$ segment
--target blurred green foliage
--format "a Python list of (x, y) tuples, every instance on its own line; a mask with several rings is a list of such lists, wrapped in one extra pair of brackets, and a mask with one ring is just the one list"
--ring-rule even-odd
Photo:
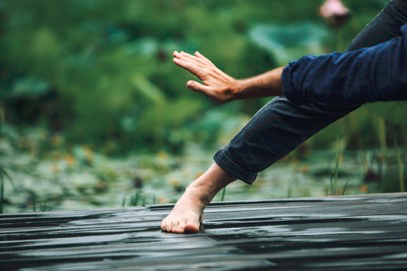
[[(254, 114), (265, 100), (248, 101), (227, 105), (220, 111), (202, 96), (189, 92), (184, 86), (191, 76), (171, 63), (173, 50), (192, 52), (198, 50), (211, 59), (219, 67), (235, 77), (245, 77), (263, 72), (308, 53), (318, 54), (338, 49), (338, 33), (328, 28), (316, 14), (321, 0), (300, 1), (296, 0), (273, 1), (265, 0), (194, 0), (57, 0), (0, 0), (0, 107), (4, 109), (6, 122), (25, 125), (44, 124), (56, 131), (64, 131), (69, 141), (95, 143), (118, 142), (121, 149), (138, 147), (152, 149), (165, 147), (174, 151), (182, 150), (183, 142), (192, 141), (210, 144), (215, 142), (220, 128), (232, 118), (242, 119), (247, 114)], [(353, 19), (341, 31), (341, 38), (347, 43), (380, 11), (385, 1), (369, 1), (349, 0), (344, 2), (353, 12)], [(350, 122), (361, 122), (353, 126), (351, 133), (360, 134), (366, 126), (371, 127), (375, 122), (362, 111)], [(344, 130), (341, 123), (321, 135), (327, 139), (319, 142), (334, 142), (337, 134)]]

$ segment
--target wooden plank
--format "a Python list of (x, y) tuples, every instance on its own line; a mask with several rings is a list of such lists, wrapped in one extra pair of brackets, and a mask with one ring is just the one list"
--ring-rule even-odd
[(251, 202), (238, 202), (218, 203), (210, 205), (205, 212), (205, 231), (192, 235), (179, 235), (160, 232), (159, 223), (170, 211), (172, 205), (160, 205), (144, 207), (82, 211), (0, 215), (0, 270), (184, 270), (188, 269), (239, 270), (398, 270), (407, 269), (407, 193), (360, 196), (320, 198), (316, 199), (289, 199)]

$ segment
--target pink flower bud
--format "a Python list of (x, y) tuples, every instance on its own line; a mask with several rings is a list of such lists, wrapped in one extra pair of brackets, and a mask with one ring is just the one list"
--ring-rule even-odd
[(349, 9), (345, 7), (341, 1), (342, 0), (326, 0), (324, 4), (320, 7), (320, 14), (328, 23), (331, 27), (335, 28), (339, 28), (345, 24), (350, 18), (350, 13)]

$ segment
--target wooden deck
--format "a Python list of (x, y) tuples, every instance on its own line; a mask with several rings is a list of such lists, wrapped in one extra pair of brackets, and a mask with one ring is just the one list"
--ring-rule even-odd
[(167, 205), (107, 210), (0, 215), (0, 270), (162, 270), (348, 270), (407, 270), (407, 193), (330, 198), (273, 200), (269, 201), (213, 204), (207, 209), (205, 217), (205, 231), (198, 234), (181, 235), (164, 233), (159, 230), (159, 223), (169, 211), (172, 206)]

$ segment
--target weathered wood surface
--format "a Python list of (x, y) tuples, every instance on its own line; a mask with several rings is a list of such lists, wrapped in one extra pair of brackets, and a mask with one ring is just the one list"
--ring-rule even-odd
[(195, 270), (371, 270), (407, 270), (407, 193), (393, 194), (313, 199), (294, 199), (251, 202), (214, 204), (208, 207), (205, 216), (205, 230), (200, 234), (181, 235), (164, 233), (159, 230), (159, 223), (170, 210), (171, 205), (165, 205), (122, 209), (4, 215), (0, 215), (0, 270)]

